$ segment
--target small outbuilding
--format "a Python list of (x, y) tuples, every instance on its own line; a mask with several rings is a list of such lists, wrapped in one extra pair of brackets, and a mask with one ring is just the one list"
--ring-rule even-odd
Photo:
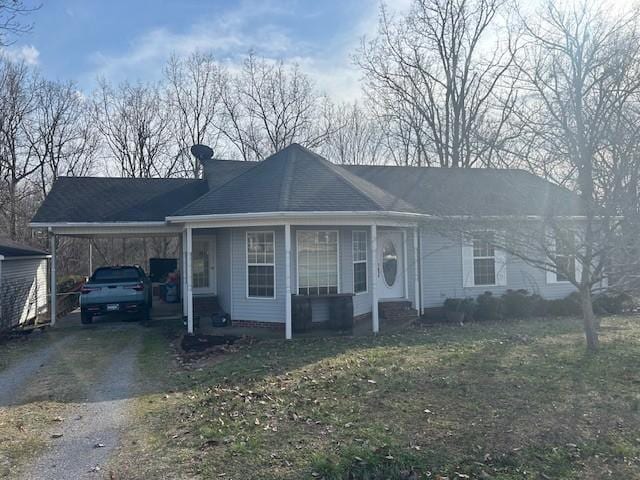
[(0, 332), (4, 331), (17, 326), (32, 323), (47, 313), (48, 301), (48, 262), (50, 255), (45, 251), (11, 241), (0, 237)]

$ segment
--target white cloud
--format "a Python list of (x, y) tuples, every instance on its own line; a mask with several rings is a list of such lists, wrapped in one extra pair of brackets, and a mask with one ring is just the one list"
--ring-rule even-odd
[(269, 2), (252, 3), (246, 2), (237, 9), (212, 19), (196, 23), (184, 32), (178, 32), (163, 28), (156, 28), (136, 37), (127, 51), (121, 54), (109, 54), (95, 51), (90, 58), (96, 68), (88, 74), (91, 78), (86, 78), (89, 82), (99, 76), (118, 81), (122, 80), (149, 79), (160, 78), (162, 67), (171, 54), (185, 55), (198, 51), (211, 51), (222, 60), (227, 61), (247, 52), (250, 48), (259, 48), (261, 56), (285, 56), (285, 52), (291, 47), (289, 38), (281, 31), (273, 26), (261, 24), (260, 17), (278, 11), (278, 6), (269, 6)]
[[(361, 97), (360, 72), (352, 63), (351, 57), (363, 36), (369, 37), (376, 33), (379, 5), (377, 1), (372, 1), (348, 31), (341, 32), (322, 45), (310, 44), (307, 40), (291, 37), (281, 19), (296, 22), (297, 10), (286, 1), (273, 0), (269, 1), (247, 0), (234, 10), (197, 22), (182, 33), (164, 28), (156, 28), (136, 37), (127, 51), (120, 54), (94, 52), (90, 58), (95, 67), (80, 84), (91, 85), (97, 76), (115, 81), (156, 80), (161, 78), (163, 65), (172, 53), (187, 55), (196, 51), (210, 51), (231, 68), (236, 68), (249, 50), (254, 49), (258, 55), (274, 59), (282, 59), (298, 62), (303, 70), (311, 76), (320, 90), (339, 100), (350, 100)], [(403, 0), (398, 4), (394, 4), (394, 10), (405, 10), (410, 0)], [(269, 22), (274, 18), (280, 18), (278, 24)]]
[(37, 65), (39, 62), (40, 51), (34, 46), (32, 45), (25, 45), (21, 46), (14, 46), (3, 48), (0, 52), (7, 58), (12, 61), (19, 62), (24, 62), (29, 65)]

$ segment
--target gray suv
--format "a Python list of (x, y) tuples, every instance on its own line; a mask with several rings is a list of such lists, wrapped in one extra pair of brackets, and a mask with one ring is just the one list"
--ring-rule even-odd
[(130, 313), (137, 314), (145, 320), (149, 318), (152, 304), (152, 296), (151, 281), (142, 268), (136, 265), (124, 266), (102, 267), (97, 269), (81, 289), (80, 301), (81, 313), (81, 323), (90, 324), (94, 316), (115, 313)]

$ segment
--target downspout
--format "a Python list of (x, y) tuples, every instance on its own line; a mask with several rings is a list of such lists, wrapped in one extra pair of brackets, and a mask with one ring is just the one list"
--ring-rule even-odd
[(419, 256), (418, 260), (419, 274), (419, 288), (420, 310), (419, 312), (420, 316), (424, 316), (424, 291), (423, 284), (424, 286), (423, 277), (423, 266), (422, 262), (423, 254), (422, 229), (419, 225), (418, 229), (418, 242)]
[(2, 285), (3, 281), (2, 272), (2, 263), (4, 259), (4, 255), (0, 255), (0, 322), (2, 319), (2, 308), (3, 304), (2, 299)]

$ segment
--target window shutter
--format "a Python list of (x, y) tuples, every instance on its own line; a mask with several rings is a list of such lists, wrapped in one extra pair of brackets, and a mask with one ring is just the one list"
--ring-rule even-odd
[(463, 237), (462, 252), (462, 263), (463, 283), (463, 287), (473, 287), (474, 285), (473, 251), (473, 245), (471, 240)]
[(496, 286), (507, 286), (507, 255), (505, 251), (501, 249), (495, 247), (495, 268)]

